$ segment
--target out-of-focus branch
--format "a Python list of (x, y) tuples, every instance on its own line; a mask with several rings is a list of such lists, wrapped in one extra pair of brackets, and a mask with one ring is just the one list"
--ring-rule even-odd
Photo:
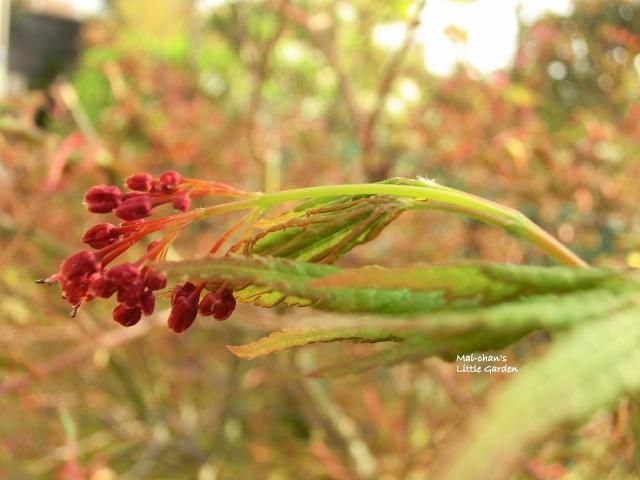
[(421, 21), (421, 14), (426, 4), (426, 0), (420, 0), (416, 5), (413, 17), (407, 26), (403, 42), (395, 53), (390, 57), (377, 90), (376, 103), (369, 114), (361, 132), (361, 160), (368, 180), (373, 181), (388, 177), (391, 164), (381, 164), (375, 157), (375, 146), (374, 131), (385, 103), (387, 96), (405, 58), (415, 39), (415, 35)]
[[(345, 107), (356, 130), (361, 149), (361, 168), (366, 179), (370, 181), (379, 180), (388, 176), (391, 165), (380, 163), (375, 154), (375, 128), (380, 118), (387, 96), (405, 58), (414, 41), (416, 32), (420, 24), (422, 12), (426, 4), (426, 0), (419, 0), (415, 7), (414, 15), (408, 24), (403, 41), (397, 51), (390, 57), (377, 89), (376, 103), (370, 112), (366, 112), (364, 108), (357, 102), (351, 82), (348, 76), (341, 66), (337, 53), (334, 38), (324, 37), (315, 29), (311, 27), (307, 12), (303, 9), (294, 5), (288, 4), (281, 11), (285, 18), (303, 30), (310, 40), (323, 54), (328, 64), (334, 72)], [(265, 4), (270, 10), (276, 10), (278, 4), (273, 0), (268, 0)]]
[(257, 57), (250, 96), (246, 129), (247, 141), (250, 155), (256, 163), (264, 166), (265, 170), (265, 190), (267, 191), (279, 188), (279, 182), (274, 182), (272, 178), (279, 178), (279, 173), (275, 174), (269, 170), (275, 167), (279, 169), (279, 165), (272, 166), (266, 159), (261, 150), (257, 144), (256, 133), (256, 125), (258, 112), (262, 98), (261, 93), (262, 87), (269, 74), (269, 62), (272, 52), (285, 30), (286, 24), (284, 11), (289, 3), (288, 0), (279, 0), (277, 8), (279, 21), (276, 30), (259, 51)]
[[(325, 38), (315, 29), (310, 26), (307, 12), (303, 9), (295, 5), (287, 4), (282, 11), (283, 15), (288, 21), (302, 29), (313, 45), (321, 51), (336, 76), (337, 83), (348, 113), (354, 126), (359, 133), (362, 129), (365, 121), (365, 114), (357, 102), (349, 78), (342, 68), (337, 54), (334, 41), (329, 38)], [(268, 0), (265, 5), (269, 9), (273, 11), (277, 8), (277, 3), (273, 0)]]

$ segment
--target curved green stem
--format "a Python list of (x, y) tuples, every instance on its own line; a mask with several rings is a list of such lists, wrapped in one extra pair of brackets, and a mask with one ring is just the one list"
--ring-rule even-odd
[(385, 183), (376, 183), (374, 184), (349, 184), (330, 186), (321, 186), (293, 189), (269, 193), (257, 193), (250, 198), (201, 209), (199, 216), (203, 217), (249, 208), (258, 208), (265, 209), (292, 201), (298, 201), (311, 198), (365, 195), (388, 195), (425, 201), (425, 206), (464, 214), (501, 227), (519, 237), (529, 241), (538, 247), (561, 264), (582, 267), (589, 267), (586, 263), (560, 242), (520, 212), (492, 201), (455, 189), (427, 183), (421, 186)]

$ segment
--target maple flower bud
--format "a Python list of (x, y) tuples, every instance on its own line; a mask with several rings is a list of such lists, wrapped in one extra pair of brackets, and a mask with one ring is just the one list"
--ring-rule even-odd
[(132, 190), (137, 191), (144, 192), (148, 192), (151, 188), (152, 180), (153, 180), (152, 176), (147, 173), (137, 173), (128, 177), (125, 181), (126, 186)]
[(63, 291), (63, 298), (70, 304), (74, 306), (81, 304), (83, 300), (89, 295), (90, 281), (88, 275), (81, 276), (70, 278), (63, 277), (59, 278), (59, 283)]
[(212, 291), (205, 295), (200, 302), (199, 307), (199, 313), (204, 316), (209, 316), (213, 315), (215, 307), (221, 302), (222, 298), (221, 294), (217, 292)]
[(161, 193), (162, 191), (162, 184), (159, 179), (154, 179), (151, 184), (150, 190), (150, 193)]
[(180, 195), (173, 199), (172, 204), (173, 208), (180, 211), (184, 212), (188, 210), (190, 206), (191, 202), (191, 200), (189, 196), (185, 194), (181, 195)]
[(115, 242), (120, 236), (115, 225), (108, 223), (100, 223), (102, 224), (97, 224), (89, 228), (84, 234), (82, 238), (82, 242), (95, 249), (101, 249)]
[(118, 304), (112, 312), (112, 316), (115, 321), (126, 327), (132, 326), (139, 322), (142, 315), (142, 311), (140, 307), (128, 307), (122, 304)]
[(175, 302), (172, 302), (172, 307), (168, 321), (168, 325), (170, 329), (177, 333), (180, 333), (184, 331), (192, 325), (198, 313), (198, 295), (193, 294), (188, 296), (183, 295), (176, 298)]
[(165, 171), (160, 175), (159, 180), (161, 190), (166, 193), (176, 191), (181, 180), (181, 176), (178, 172), (174, 171)]
[(171, 302), (172, 306), (178, 298), (184, 296), (189, 296), (195, 291), (197, 287), (193, 283), (189, 282), (186, 282), (182, 284), (175, 285), (172, 292)]
[(134, 283), (140, 276), (140, 272), (136, 266), (130, 263), (123, 263), (113, 267), (105, 272), (105, 277), (117, 285), (118, 287)]
[(90, 279), (93, 274), (99, 271), (101, 266), (96, 256), (91, 252), (86, 250), (82, 250), (66, 258), (61, 265), (60, 270), (55, 276), (62, 288), (63, 292), (63, 297), (72, 305), (79, 305), (88, 294), (90, 286)]
[(88, 210), (93, 213), (107, 213), (113, 211), (120, 203), (121, 192), (119, 188), (115, 186), (110, 186), (100, 185), (91, 187), (85, 194), (84, 200), (87, 205)]
[(107, 298), (111, 297), (117, 290), (117, 285), (103, 275), (98, 274), (94, 274), (91, 279), (90, 286), (92, 294), (96, 296), (96, 297)]
[(221, 301), (214, 307), (213, 312), (213, 317), (217, 320), (222, 321), (228, 319), (235, 309), (236, 305), (236, 301), (232, 291), (230, 290), (223, 290), (221, 297)]
[(151, 270), (146, 277), (145, 281), (146, 287), (150, 290), (159, 290), (165, 288), (167, 284), (167, 277), (160, 272), (155, 270)]
[(121, 199), (121, 203), (126, 201), (132, 198), (135, 198), (148, 195), (148, 192), (132, 191), (128, 192), (126, 192), (122, 193), (120, 199)]
[(141, 219), (150, 215), (152, 211), (152, 204), (151, 199), (145, 194), (128, 198), (116, 208), (115, 213), (121, 220), (134, 220)]
[(148, 316), (152, 314), (154, 310), (155, 306), (155, 297), (150, 290), (145, 290), (142, 295), (140, 300), (140, 304), (143, 314)]
[(118, 293), (117, 298), (119, 302), (131, 307), (135, 306), (140, 304), (141, 298), (144, 291), (144, 282), (142, 278), (138, 278), (131, 283), (123, 284), (118, 285)]
[(71, 278), (82, 276), (89, 276), (99, 270), (99, 263), (95, 254), (87, 250), (82, 250), (68, 257), (62, 262), (59, 273), (62, 277)]

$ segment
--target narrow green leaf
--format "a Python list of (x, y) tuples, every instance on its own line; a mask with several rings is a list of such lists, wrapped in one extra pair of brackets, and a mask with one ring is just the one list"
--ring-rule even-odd
[(351, 327), (329, 328), (307, 327), (303, 328), (289, 328), (278, 331), (249, 344), (238, 346), (228, 346), (229, 350), (240, 358), (251, 359), (287, 349), (316, 343), (325, 343), (337, 341), (343, 341), (357, 343), (373, 343), (391, 341), (399, 341), (407, 336), (411, 332), (403, 332), (398, 329), (391, 331), (384, 328), (366, 327)]
[(583, 290), (601, 285), (612, 291), (622, 291), (636, 285), (637, 280), (619, 270), (607, 269), (578, 269), (567, 267), (540, 267), (473, 264), (386, 269), (379, 267), (369, 267), (345, 271), (334, 266), (297, 262), (275, 258), (228, 257), (224, 258), (159, 264), (158, 267), (171, 274), (185, 276), (193, 280), (203, 280), (213, 283), (226, 282), (236, 290), (238, 300), (264, 306), (272, 306), (289, 297), (295, 297), (287, 303), (302, 305), (312, 305), (316, 308), (338, 312), (392, 314), (435, 311), (445, 308), (459, 309), (482, 306), (533, 295)]

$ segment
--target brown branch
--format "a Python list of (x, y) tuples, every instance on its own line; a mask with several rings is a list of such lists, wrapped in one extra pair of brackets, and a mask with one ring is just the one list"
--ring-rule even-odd
[(426, 4), (426, 0), (421, 0), (417, 3), (414, 15), (407, 27), (402, 44), (389, 60), (377, 90), (376, 103), (368, 116), (361, 132), (361, 136), (360, 140), (362, 148), (361, 161), (368, 179), (372, 181), (379, 180), (388, 176), (390, 165), (378, 165), (373, 157), (373, 153), (375, 145), (374, 136), (375, 127), (380, 117), (386, 98), (406, 56), (415, 39), (416, 32), (421, 22), (421, 14)]
[[(377, 91), (376, 103), (371, 111), (367, 113), (357, 102), (352, 86), (347, 74), (342, 68), (338, 57), (334, 38), (326, 39), (310, 26), (307, 12), (301, 8), (294, 5), (288, 4), (282, 11), (284, 15), (289, 21), (303, 30), (310, 40), (323, 54), (328, 64), (333, 70), (336, 76), (339, 90), (357, 134), (361, 149), (361, 166), (367, 179), (373, 181), (388, 176), (391, 165), (387, 164), (380, 164), (374, 156), (375, 144), (374, 131), (381, 115), (386, 98), (405, 58), (414, 41), (416, 32), (420, 24), (420, 16), (426, 4), (426, 0), (421, 0), (417, 3), (414, 16), (408, 24), (402, 44), (389, 60), (379, 84)], [(265, 6), (272, 10), (276, 9), (273, 0), (265, 2)]]
[(272, 52), (285, 30), (286, 25), (284, 11), (289, 3), (288, 0), (280, 0), (275, 10), (278, 14), (280, 20), (274, 34), (267, 41), (259, 52), (256, 64), (254, 70), (254, 76), (250, 96), (246, 129), (247, 143), (249, 148), (249, 152), (254, 161), (266, 167), (263, 156), (259, 150), (255, 136), (256, 130), (256, 118), (262, 98), (261, 93), (262, 86), (269, 75), (269, 61)]
[[(338, 57), (335, 46), (335, 42), (331, 39), (327, 40), (320, 35), (309, 24), (307, 12), (301, 8), (291, 4), (287, 4), (283, 11), (284, 16), (292, 23), (301, 28), (308, 37), (313, 45), (321, 51), (329, 65), (335, 73), (339, 89), (348, 113), (357, 132), (361, 132), (365, 121), (365, 115), (356, 100), (351, 84), (347, 75), (341, 66)], [(266, 7), (273, 10), (274, 8), (274, 1), (266, 1)]]

